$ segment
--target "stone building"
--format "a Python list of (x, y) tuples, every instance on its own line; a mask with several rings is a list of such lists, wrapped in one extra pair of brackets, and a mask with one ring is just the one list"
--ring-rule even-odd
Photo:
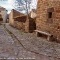
[(7, 10), (4, 8), (0, 6), (0, 21), (2, 22), (6, 22), (7, 18)]
[(58, 0), (38, 0), (37, 10), (37, 14), (36, 25), (37, 30), (47, 32), (53, 35), (53, 37), (59, 41), (60, 39), (60, 1)]
[(21, 16), (23, 16), (23, 14), (13, 9), (12, 9), (9, 15), (9, 24), (15, 27), (15, 18), (17, 18)]
[[(9, 21), (10, 25), (11, 25), (26, 32), (32, 32), (36, 29), (35, 20), (36, 20), (35, 17), (31, 18), (31, 12), (28, 16), (13, 9), (10, 13), (9, 16)], [(33, 26), (33, 24), (34, 24), (34, 25)]]

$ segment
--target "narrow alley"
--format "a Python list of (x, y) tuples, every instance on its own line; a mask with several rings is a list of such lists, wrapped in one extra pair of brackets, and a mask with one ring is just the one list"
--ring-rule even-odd
[(54, 59), (59, 60), (60, 58), (60, 53), (59, 55), (60, 51), (60, 44), (55, 43), (53, 42), (49, 42), (41, 38), (39, 38), (33, 33), (26, 33), (17, 29), (10, 26), (8, 25), (10, 24), (5, 23), (7, 24), (4, 24), (0, 25), (0, 60), (3, 59), (9, 60), (7, 59), (13, 60), (11, 59), (16, 60), (41, 60), (39, 59), (44, 60), (56, 60)]
[(35, 57), (34, 53), (32, 53), (28, 51), (25, 50), (21, 45), (22, 44), (19, 44), (17, 40), (15, 39), (17, 38), (11, 37), (11, 36), (5, 28), (4, 25), (0, 25), (0, 59), (8, 59), (6, 60), (11, 59), (12, 60), (12, 59), (16, 60), (15, 59), (21, 60), (19, 59), (25, 59), (23, 58), (28, 59), (28, 58), (31, 59), (35, 59)]

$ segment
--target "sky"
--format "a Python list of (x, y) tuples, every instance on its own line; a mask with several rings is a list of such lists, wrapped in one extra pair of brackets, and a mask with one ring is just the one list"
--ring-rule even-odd
[[(0, 0), (0, 6), (1, 6), (7, 9), (8, 11), (9, 14), (11, 10), (14, 9), (13, 5), (13, 1), (15, 0)], [(31, 10), (33, 8), (36, 8), (36, 0), (32, 0), (31, 6)]]
[(0, 0), (0, 6), (1, 6), (7, 9), (9, 14), (10, 10), (11, 11), (12, 8), (13, 10), (12, 4), (9, 4), (13, 1), (11, 0)]

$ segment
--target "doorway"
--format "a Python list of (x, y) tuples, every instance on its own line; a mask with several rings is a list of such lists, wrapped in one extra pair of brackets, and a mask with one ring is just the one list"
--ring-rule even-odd
[(34, 32), (35, 29), (36, 31), (36, 17), (35, 19), (31, 18), (29, 18), (29, 31), (30, 33)]
[(0, 22), (3, 21), (2, 15), (0, 13)]

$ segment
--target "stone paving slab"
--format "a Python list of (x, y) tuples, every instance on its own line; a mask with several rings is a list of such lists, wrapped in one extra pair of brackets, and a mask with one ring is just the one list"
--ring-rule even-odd
[[(47, 57), (51, 57), (50, 60), (54, 60), (55, 57), (55, 60), (58, 60), (60, 59), (60, 44), (53, 42), (49, 42), (44, 39), (36, 37), (37, 36), (33, 33), (25, 33), (19, 30), (17, 30), (17, 29), (12, 27), (7, 24), (6, 23), (6, 28), (7, 28), (17, 37), (25, 47), (26, 48), (30, 50), (31, 51), (37, 52), (38, 53), (44, 55), (44, 58), (46, 56)], [(9, 29), (9, 28), (10, 28), (11, 29)], [(58, 58), (59, 59), (57, 59), (57, 58)]]

